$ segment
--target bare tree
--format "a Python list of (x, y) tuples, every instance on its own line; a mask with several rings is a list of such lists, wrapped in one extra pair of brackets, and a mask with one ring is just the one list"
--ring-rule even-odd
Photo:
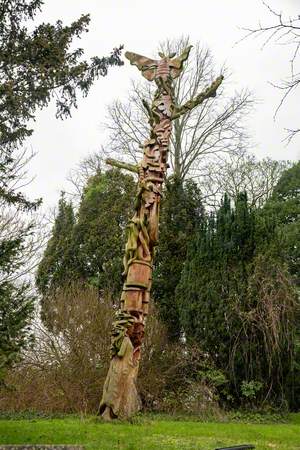
[[(299, 64), (300, 34), (300, 15), (293, 17), (284, 17), (283, 12), (277, 12), (271, 8), (265, 1), (262, 2), (274, 18), (276, 22), (271, 25), (263, 25), (259, 23), (258, 27), (254, 28), (244, 28), (247, 33), (242, 40), (251, 37), (263, 38), (263, 42), (262, 46), (263, 48), (271, 42), (280, 45), (290, 46), (291, 50), (291, 56), (289, 61), (290, 65), (290, 75), (285, 78), (282, 82), (274, 86), (283, 91), (283, 95), (278, 106), (275, 111), (274, 116), (275, 117), (288, 96), (293, 93), (300, 84), (300, 74), (298, 64)], [(293, 137), (300, 132), (300, 128), (294, 129), (286, 129), (287, 133), (287, 141), (290, 142)]]
[(88, 155), (79, 162), (75, 168), (70, 171), (67, 180), (70, 183), (71, 187), (67, 193), (77, 204), (80, 199), (82, 195), (84, 187), (85, 187), (90, 177), (101, 171), (101, 170), (105, 164), (103, 160), (102, 151), (97, 152)]
[[(242, 145), (247, 146), (247, 138), (243, 124), (243, 118), (250, 110), (253, 103), (249, 92), (245, 90), (232, 96), (228, 96), (228, 86), (223, 87), (223, 82), (218, 91), (219, 102), (205, 102), (199, 107), (175, 120), (170, 149), (170, 163), (173, 174), (183, 180), (192, 176), (202, 176), (208, 163), (216, 162), (221, 155), (235, 153)], [(119, 160), (123, 158), (127, 161), (136, 163), (139, 158), (140, 147), (149, 134), (148, 119), (144, 100), (149, 101), (155, 87), (148, 83), (140, 83), (132, 82), (132, 88), (129, 94), (127, 102), (115, 101), (107, 109), (108, 113), (105, 127), (109, 132), (109, 138), (106, 148), (106, 155), (117, 155)], [(216, 76), (214, 64), (210, 51), (197, 44), (192, 51), (190, 61), (180, 77), (176, 80), (174, 97), (177, 104), (182, 104), (209, 85)], [(160, 50), (167, 54), (173, 52), (179, 53), (189, 45), (189, 38), (181, 38), (175, 41), (167, 41), (162, 44)]]
[[(13, 266), (10, 271), (6, 266), (0, 268), (0, 283), (7, 282), (15, 282), (22, 279), (30, 277), (38, 262), (39, 256), (47, 237), (45, 230), (44, 218), (33, 209), (24, 212), (23, 203), (8, 203), (5, 197), (0, 195), (0, 242), (2, 250), (6, 248), (6, 243), (13, 242), (17, 240), (23, 241), (14, 255)], [(12, 193), (13, 196), (17, 196), (19, 191), (26, 186), (31, 183), (32, 179), (28, 176), (27, 167), (35, 154), (24, 149), (19, 149), (15, 151), (15, 157), (5, 174), (7, 176), (0, 179), (0, 190), (5, 188), (7, 192)]]
[(239, 192), (247, 192), (249, 202), (251, 206), (261, 207), (271, 195), (283, 171), (292, 166), (292, 162), (281, 160), (282, 161), (273, 160), (269, 157), (259, 160), (250, 152), (241, 149), (233, 154), (219, 159), (218, 166), (214, 164), (209, 164), (206, 169), (206, 174), (200, 181), (200, 186), (207, 205), (214, 207), (218, 207), (225, 191), (234, 201)]

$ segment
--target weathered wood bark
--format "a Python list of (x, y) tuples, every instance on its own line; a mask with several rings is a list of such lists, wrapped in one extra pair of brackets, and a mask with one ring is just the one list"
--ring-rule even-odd
[(169, 145), (172, 128), (172, 120), (181, 116), (210, 97), (214, 97), (223, 77), (218, 77), (210, 87), (182, 106), (173, 104), (173, 92), (172, 83), (174, 79), (178, 77), (183, 67), (184, 61), (189, 57), (190, 46), (179, 56), (174, 59), (174, 54), (167, 56), (160, 54), (161, 60), (154, 60), (129, 52), (125, 54), (132, 64), (137, 66), (145, 78), (156, 83), (157, 87), (151, 107), (145, 100), (144, 105), (149, 115), (150, 133), (149, 139), (144, 143), (143, 158), (138, 167), (131, 166), (111, 160), (106, 162), (138, 173), (138, 190), (135, 206), (135, 212), (128, 226), (128, 239), (126, 244), (124, 260), (124, 283), (120, 308), (113, 326), (112, 337), (112, 357), (100, 405), (100, 414), (107, 420), (118, 417), (129, 417), (139, 410), (140, 402), (136, 387), (136, 380), (143, 337), (145, 320), (148, 314), (152, 276), (152, 267), (155, 247), (158, 242), (159, 211), (162, 193), (162, 186), (168, 166), (167, 162)]

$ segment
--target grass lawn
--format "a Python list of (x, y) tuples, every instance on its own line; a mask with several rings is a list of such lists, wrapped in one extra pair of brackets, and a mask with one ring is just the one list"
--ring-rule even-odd
[(111, 450), (116, 449), (128, 450), (173, 449), (183, 450), (188, 449), (211, 450), (218, 447), (250, 443), (254, 444), (257, 450), (300, 450), (300, 414), (291, 414), (287, 423), (259, 424), (254, 423), (212, 422), (178, 421), (167, 418), (142, 416), (136, 423), (120, 422), (110, 424), (104, 423), (92, 417), (83, 419), (71, 416), (59, 419), (44, 419), (38, 418), (29, 420), (21, 419), (0, 420), (0, 444), (81, 444), (87, 449)]

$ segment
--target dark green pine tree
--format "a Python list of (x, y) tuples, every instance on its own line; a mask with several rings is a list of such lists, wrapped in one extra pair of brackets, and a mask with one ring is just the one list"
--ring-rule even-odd
[(73, 230), (75, 223), (75, 218), (72, 203), (67, 201), (62, 191), (58, 206), (58, 210), (54, 225), (52, 230), (52, 234), (39, 264), (36, 276), (36, 285), (41, 296), (41, 310), (42, 318), (47, 322), (51, 321), (51, 298), (59, 288), (67, 285), (75, 279), (75, 263), (72, 245), (72, 240)]
[(19, 169), (18, 148), (33, 131), (29, 125), (34, 120), (37, 110), (46, 107), (52, 98), (56, 99), (58, 117), (64, 118), (70, 115), (72, 107), (76, 107), (79, 94), (87, 95), (93, 82), (101, 76), (105, 76), (109, 66), (124, 64), (120, 59), (120, 49), (116, 49), (109, 57), (94, 57), (89, 61), (83, 60), (83, 50), (74, 46), (74, 39), (79, 37), (88, 30), (89, 16), (85, 14), (66, 27), (59, 19), (55, 24), (43, 23), (36, 27), (32, 26), (35, 17), (43, 5), (43, 0), (0, 0), (0, 49), (1, 69), (0, 92), (1, 101), (0, 116), (0, 288), (0, 350), (1, 367), (8, 367), (17, 357), (18, 352), (26, 344), (25, 333), (33, 306), (33, 299), (24, 283), (16, 280), (18, 275), (13, 272), (20, 272), (22, 256), (25, 252), (26, 242), (32, 231), (31, 225), (27, 226), (19, 222), (18, 236), (15, 237), (15, 227), (11, 231), (8, 224), (16, 221), (7, 221), (8, 213), (12, 218), (22, 210), (24, 212), (36, 209), (41, 201), (31, 202), (14, 187), (18, 184)]
[[(212, 214), (206, 217), (189, 247), (186, 261), (180, 282), (176, 292), (176, 296), (180, 311), (181, 324), (188, 340), (200, 342), (203, 349), (213, 355), (219, 367), (223, 365), (223, 361), (228, 361), (228, 344), (230, 337), (231, 318), (228, 312), (227, 298), (229, 294), (234, 265), (230, 257), (235, 254), (233, 230), (233, 214), (229, 197), (225, 195), (222, 204), (216, 216)], [(222, 365), (218, 360), (222, 359)], [(227, 270), (229, 263), (231, 267)]]
[(200, 344), (202, 349), (211, 355), (218, 368), (227, 370), (235, 327), (236, 316), (232, 303), (233, 298), (243, 296), (247, 288), (247, 277), (246, 266), (253, 254), (252, 242), (253, 230), (253, 225), (245, 194), (240, 194), (237, 198), (235, 210), (232, 207), (229, 197), (225, 195), (221, 206), (216, 215), (212, 214), (206, 217), (189, 248), (186, 261), (180, 282), (176, 292), (176, 296), (180, 311), (180, 317), (182, 326), (188, 341), (195, 341)]
[(262, 213), (263, 217), (267, 216), (272, 218), (272, 222), (276, 227), (277, 232), (280, 233), (281, 241), (280, 247), (284, 254), (284, 258), (288, 264), (289, 270), (293, 277), (296, 284), (300, 287), (300, 161), (284, 172), (274, 190), (273, 194), (264, 207)]
[(29, 283), (22, 281), (18, 278), (18, 272), (20, 271), (23, 259), (22, 254), (26, 245), (24, 240), (29, 237), (32, 232), (32, 225), (18, 229), (18, 236), (0, 240), (0, 343), (0, 385), (3, 379), (6, 369), (10, 367), (18, 358), (21, 350), (28, 345), (32, 338), (30, 331), (30, 324), (34, 307), (34, 302), (35, 298), (32, 294)]
[(170, 338), (177, 340), (181, 333), (178, 305), (175, 300), (175, 290), (180, 280), (181, 274), (186, 257), (188, 244), (192, 239), (196, 229), (199, 227), (204, 215), (204, 210), (202, 204), (200, 191), (196, 184), (192, 181), (187, 181), (184, 185), (181, 179), (173, 178), (166, 183), (162, 205), (160, 225), (159, 243), (154, 263), (155, 267), (153, 281), (153, 298), (158, 306), (161, 317), (167, 326)]
[(83, 49), (73, 47), (73, 41), (87, 31), (90, 20), (89, 15), (84, 15), (68, 26), (64, 26), (60, 20), (53, 24), (43, 23), (31, 31), (31, 24), (43, 4), (43, 0), (0, 0), (0, 48), (1, 70), (0, 92), (1, 96), (0, 121), (0, 194), (7, 202), (27, 205), (31, 205), (20, 192), (15, 192), (9, 188), (9, 182), (15, 176), (13, 170), (15, 161), (14, 150), (18, 144), (22, 143), (33, 131), (28, 125), (30, 120), (34, 119), (37, 110), (46, 107), (52, 98), (56, 98), (57, 117), (63, 118), (70, 116), (72, 107), (77, 107), (78, 94), (87, 95), (94, 81), (101, 76), (106, 76), (109, 66), (124, 64), (120, 58), (120, 49), (115, 49), (109, 57), (94, 57), (89, 61), (83, 60)]
[(79, 209), (77, 222), (74, 228), (73, 239), (73, 246), (76, 262), (77, 276), (82, 280), (97, 286), (101, 297), (110, 298), (114, 303), (119, 301), (122, 285), (123, 258), (126, 238), (126, 227), (133, 214), (133, 204), (136, 193), (136, 184), (132, 176), (123, 173), (116, 168), (103, 173), (98, 173), (90, 179), (84, 191)]
[(287, 271), (281, 258), (281, 252), (275, 251), (277, 236), (267, 220), (262, 221), (259, 212), (248, 207), (246, 194), (242, 193), (237, 197), (234, 209), (226, 195), (217, 214), (206, 218), (189, 249), (181, 280), (176, 292), (177, 301), (179, 305), (181, 322), (187, 340), (197, 342), (205, 352), (210, 354), (217, 367), (223, 371), (229, 381), (227, 393), (239, 404), (255, 398), (258, 403), (265, 400), (279, 402), (286, 396), (288, 376), (292, 369), (295, 330), (296, 296)]

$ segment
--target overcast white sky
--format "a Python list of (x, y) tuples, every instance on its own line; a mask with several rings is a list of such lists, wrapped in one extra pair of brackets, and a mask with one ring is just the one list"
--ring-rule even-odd
[[(38, 15), (37, 22), (61, 19), (66, 24), (85, 13), (89, 13), (91, 17), (90, 31), (77, 44), (84, 48), (87, 56), (104, 56), (109, 54), (113, 47), (124, 44), (125, 49), (151, 57), (159, 42), (167, 38), (174, 38), (184, 35), (190, 35), (191, 43), (199, 41), (210, 48), (218, 67), (225, 62), (232, 73), (232, 85), (238, 90), (245, 88), (250, 89), (259, 101), (254, 112), (249, 120), (249, 132), (256, 144), (254, 151), (258, 157), (270, 156), (275, 159), (300, 159), (300, 139), (296, 138), (288, 147), (283, 141), (284, 135), (283, 128), (299, 128), (299, 98), (290, 98), (281, 109), (275, 123), (272, 117), (281, 97), (281, 93), (269, 84), (278, 82), (290, 74), (289, 61), (291, 57), (291, 49), (287, 46), (281, 46), (272, 44), (261, 50), (262, 40), (250, 39), (234, 45), (244, 34), (240, 27), (255, 27), (259, 22), (269, 24), (275, 20), (259, 0), (120, 0), (45, 0), (42, 14)], [(139, 72), (126, 61), (125, 66), (109, 70), (108, 76), (96, 82), (88, 97), (80, 101), (78, 110), (74, 110), (72, 118), (62, 121), (55, 119), (55, 110), (52, 106), (38, 114), (34, 127), (35, 132), (26, 145), (38, 153), (30, 166), (30, 173), (36, 177), (32, 184), (26, 189), (31, 198), (44, 197), (44, 207), (53, 206), (57, 203), (60, 191), (67, 186), (66, 178), (69, 171), (85, 156), (95, 151), (105, 144), (105, 135), (100, 123), (104, 121), (106, 105), (115, 99), (125, 98), (131, 79), (140, 77)], [(269, 0), (268, 4), (275, 10), (284, 12), (286, 16), (294, 16), (300, 13), (300, 0)]]

